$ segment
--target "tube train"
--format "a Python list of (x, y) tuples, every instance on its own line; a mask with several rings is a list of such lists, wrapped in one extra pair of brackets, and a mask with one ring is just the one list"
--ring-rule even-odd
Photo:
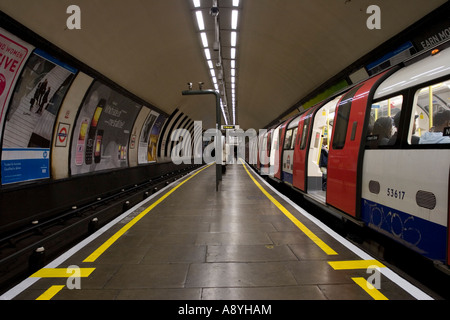
[(290, 186), (303, 194), (305, 198), (325, 208), (327, 212), (368, 227), (392, 238), (403, 245), (444, 266), (450, 263), (449, 193), (450, 169), (450, 48), (429, 52), (425, 58), (414, 58), (344, 90), (259, 135), (248, 142), (249, 156), (256, 155), (256, 161), (248, 161), (261, 174)]

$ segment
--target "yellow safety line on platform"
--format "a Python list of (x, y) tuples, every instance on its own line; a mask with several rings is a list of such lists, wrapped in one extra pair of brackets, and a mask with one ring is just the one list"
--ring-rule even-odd
[(63, 285), (56, 285), (52, 286), (48, 289), (41, 295), (35, 300), (50, 300), (60, 291), (66, 286)]
[[(73, 276), (74, 274), (75, 273), (69, 271), (74, 269), (60, 268), (43, 268), (41, 269), (30, 276), (32, 278), (68, 278)], [(94, 268), (78, 268), (79, 272), (80, 273), (76, 273), (77, 278), (78, 277), (87, 277), (96, 269)]]
[(351, 279), (355, 282), (370, 295), (373, 299), (378, 300), (390, 300), (385, 296), (377, 289), (363, 277), (355, 277)]
[(249, 176), (255, 184), (264, 194), (270, 201), (276, 205), (278, 209), (284, 213), (297, 227), (317, 245), (328, 255), (338, 255), (338, 253), (336, 252), (318, 237), (303, 224), (296, 218), (280, 203), (263, 188), (250, 173), (247, 168), (244, 162), (241, 159), (242, 165), (243, 163), (244, 168)]
[(215, 163), (213, 163), (200, 170), (195, 173), (190, 177), (182, 182), (166, 193), (160, 198), (150, 206), (138, 215), (127, 224), (123, 227), (104, 243), (98, 248), (89, 256), (82, 262), (93, 262), (102, 254), (116, 241), (126, 232), (141, 219), (148, 213), (169, 196), (185, 183), (201, 172), (209, 167)]
[(375, 267), (382, 268), (386, 267), (383, 264), (376, 260), (352, 260), (348, 261), (330, 261), (328, 262), (333, 269), (338, 270), (342, 270), (361, 269), (367, 269), (370, 267)]

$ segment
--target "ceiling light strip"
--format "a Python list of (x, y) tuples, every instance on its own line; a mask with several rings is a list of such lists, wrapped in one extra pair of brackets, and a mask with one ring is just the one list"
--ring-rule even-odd
[[(238, 9), (240, 2), (239, 0), (233, 0), (232, 4), (234, 8), (231, 13), (231, 28), (230, 41), (231, 45), (230, 54), (231, 58), (230, 62), (231, 96), (230, 103), (228, 103), (225, 79), (224, 80), (223, 73), (221, 61), (220, 47), (219, 50), (219, 60), (216, 65), (219, 69), (215, 70), (209, 45), (207, 34), (205, 30), (205, 22), (203, 18), (203, 11), (200, 9), (195, 9), (195, 14), (199, 31), (200, 31), (200, 37), (206, 59), (207, 64), (210, 71), (211, 77), (215, 90), (220, 91), (218, 86), (222, 86), (223, 94), (221, 101), (221, 108), (226, 124), (228, 124), (228, 117), (232, 120), (234, 125), (236, 122), (236, 72), (237, 42), (238, 34), (237, 30), (239, 18), (239, 11)], [(201, 7), (201, 0), (192, 0), (194, 8), (202, 8)], [(231, 113), (228, 108), (233, 108)], [(217, 6), (217, 4), (213, 2), (213, 6)]]
[(196, 13), (197, 23), (200, 31), (203, 31), (205, 28), (203, 17), (203, 15), (201, 11), (196, 11)]

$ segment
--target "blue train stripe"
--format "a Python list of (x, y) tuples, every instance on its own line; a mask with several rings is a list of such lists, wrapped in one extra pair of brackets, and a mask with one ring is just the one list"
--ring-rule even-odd
[(282, 171), (281, 180), (286, 182), (290, 184), (293, 184), (293, 174), (292, 174)]
[(383, 205), (366, 199), (362, 199), (361, 219), (371, 228), (392, 238), (398, 242), (433, 260), (438, 260), (444, 262), (446, 258), (446, 252), (447, 232), (446, 227), (432, 222), (389, 207)]

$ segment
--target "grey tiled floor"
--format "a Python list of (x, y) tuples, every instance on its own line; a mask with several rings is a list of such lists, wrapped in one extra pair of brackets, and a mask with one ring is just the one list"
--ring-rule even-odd
[[(53, 299), (247, 299), (253, 300), (268, 299), (373, 299), (353, 281), (352, 277), (368, 277), (365, 270), (335, 270), (326, 262), (333, 260), (359, 260), (357, 256), (301, 215), (272, 192), (268, 191), (315, 234), (336, 251), (339, 255), (329, 256), (301, 231), (262, 193), (246, 173), (242, 165), (229, 165), (218, 192), (215, 191), (215, 170), (213, 166), (201, 172), (182, 186), (158, 205), (120, 238), (93, 263), (82, 262), (94, 250), (141, 211), (157, 199), (152, 200), (131, 216), (68, 259), (61, 267), (72, 265), (96, 268), (89, 277), (81, 279), (81, 290), (62, 289)], [(66, 284), (66, 279), (49, 279), (40, 280), (30, 288), (18, 296), (17, 299), (35, 299), (53, 284)], [(408, 294), (386, 279), (382, 278), (388, 299), (411, 299)]]

